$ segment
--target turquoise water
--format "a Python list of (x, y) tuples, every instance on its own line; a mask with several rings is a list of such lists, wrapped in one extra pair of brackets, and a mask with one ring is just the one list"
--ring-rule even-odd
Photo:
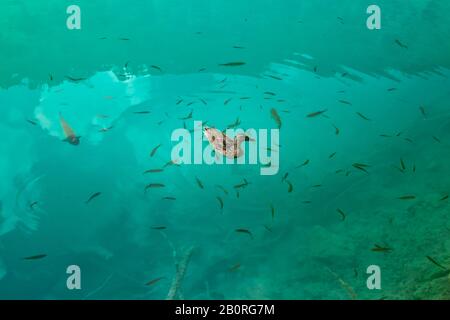
[[(449, 299), (450, 225), (448, 221), (450, 184), (450, 80), (450, 3), (441, 0), (377, 1), (381, 9), (381, 30), (368, 30), (366, 9), (373, 1), (210, 1), (71, 1), (1, 1), (0, 7), (0, 299), (166, 299), (172, 289), (177, 288), (174, 298), (195, 299)], [(222, 130), (239, 120), (239, 129), (278, 129), (270, 110), (275, 109), (281, 120), (280, 141), (271, 154), (280, 158), (277, 175), (260, 175), (262, 164), (246, 165), (168, 164), (175, 144), (170, 137), (177, 128), (195, 129), (195, 119)], [(81, 8), (81, 30), (68, 30), (66, 8), (73, 3)], [(366, 269), (373, 264), (381, 268), (381, 290), (368, 290)], [(81, 270), (81, 290), (68, 290), (66, 268), (76, 264)], [(59, 113), (80, 137), (79, 146), (66, 143)], [(151, 182), (165, 187), (144, 189)], [(220, 65), (232, 62), (245, 62), (234, 66)], [(250, 184), (235, 188), (245, 180)], [(163, 171), (144, 173), (152, 168)], [(184, 276), (177, 284), (177, 274)]]

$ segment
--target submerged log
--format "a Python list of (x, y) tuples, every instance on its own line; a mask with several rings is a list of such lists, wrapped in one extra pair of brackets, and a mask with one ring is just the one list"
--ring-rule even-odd
[(180, 261), (176, 265), (176, 273), (174, 278), (173, 278), (171, 286), (168, 294), (166, 300), (173, 300), (179, 298), (181, 298), (181, 294), (180, 290), (186, 271), (189, 262), (193, 251), (195, 247), (190, 247), (182, 257)]

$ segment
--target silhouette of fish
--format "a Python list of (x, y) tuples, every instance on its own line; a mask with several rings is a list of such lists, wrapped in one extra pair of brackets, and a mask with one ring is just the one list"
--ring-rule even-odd
[(247, 64), (244, 62), (236, 61), (238, 62), (231, 62), (219, 64), (219, 66), (232, 67), (241, 66)]
[(93, 199), (101, 195), (103, 193), (99, 192), (95, 192), (95, 193), (91, 195), (88, 199), (88, 200), (85, 201), (86, 204), (90, 203)]
[(42, 259), (48, 256), (46, 255), (48, 254), (37, 254), (39, 255), (35, 255), (22, 258), (25, 260), (37, 260)]

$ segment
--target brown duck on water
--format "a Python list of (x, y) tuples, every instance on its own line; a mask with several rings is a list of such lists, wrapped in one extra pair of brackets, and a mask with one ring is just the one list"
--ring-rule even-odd
[(63, 129), (65, 137), (66, 137), (63, 141), (69, 142), (69, 143), (73, 145), (78, 145), (80, 142), (80, 138), (82, 137), (76, 135), (74, 131), (64, 119), (60, 113), (59, 115), (60, 123)]
[(216, 152), (228, 158), (237, 158), (241, 157), (244, 153), (243, 149), (241, 148), (241, 144), (245, 141), (256, 141), (247, 135), (243, 134), (238, 134), (233, 140), (224, 133), (214, 128), (208, 127), (204, 127), (204, 133), (206, 137)]

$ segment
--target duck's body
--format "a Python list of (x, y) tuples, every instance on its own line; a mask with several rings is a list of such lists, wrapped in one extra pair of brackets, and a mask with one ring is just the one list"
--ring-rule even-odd
[(241, 157), (244, 153), (244, 151), (241, 147), (242, 142), (247, 141), (254, 141), (250, 137), (244, 134), (239, 134), (233, 139), (229, 138), (226, 134), (214, 128), (205, 127), (204, 130), (205, 135), (212, 146), (217, 153), (221, 154), (227, 158), (237, 158)]

